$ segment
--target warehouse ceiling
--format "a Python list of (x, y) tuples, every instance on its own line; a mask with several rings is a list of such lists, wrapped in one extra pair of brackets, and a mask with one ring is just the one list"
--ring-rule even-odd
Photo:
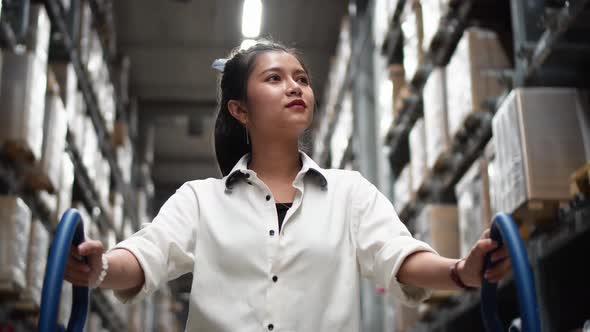
[[(192, 1), (128, 0), (114, 2), (116, 19), (117, 41), (120, 52), (129, 56), (131, 61), (131, 91), (138, 99), (140, 124), (144, 134), (147, 127), (153, 125), (155, 136), (155, 161), (152, 169), (157, 195), (157, 201), (161, 202), (186, 180), (219, 176), (212, 147), (212, 131), (216, 108), (216, 90), (217, 76), (210, 66), (214, 59), (224, 57), (235, 47), (241, 43), (241, 14), (243, 0), (198, 0)], [(312, 74), (318, 99), (322, 96), (331, 58), (335, 51), (341, 21), (346, 9), (346, 1), (292, 0), (263, 0), (263, 17), (261, 35), (296, 47), (303, 51), (305, 60)]]

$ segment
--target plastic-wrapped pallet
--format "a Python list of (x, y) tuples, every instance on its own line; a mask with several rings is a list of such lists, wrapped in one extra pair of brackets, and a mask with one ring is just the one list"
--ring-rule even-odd
[(456, 185), (455, 191), (458, 202), (460, 240), (460, 247), (461, 257), (465, 257), (469, 252), (473, 245), (480, 237), (484, 230), (489, 227), (491, 220), (488, 180), (486, 179), (488, 170), (488, 165), (484, 158), (475, 162)]
[(60, 95), (62, 99), (64, 106), (69, 118), (72, 113), (76, 111), (77, 103), (76, 99), (77, 97), (77, 85), (78, 83), (76, 73), (72, 64), (67, 62), (52, 62), (50, 65), (51, 69), (54, 73), (60, 87)]
[(45, 108), (46, 81), (47, 77), (46, 65), (32, 53), (18, 54), (2, 51), (2, 80), (0, 97), (0, 144), (5, 145), (15, 145), (25, 152), (25, 159), (31, 161), (40, 159), (43, 140), (43, 123)]
[(29, 18), (29, 24), (26, 39), (26, 45), (28, 50), (32, 53), (46, 66), (48, 60), (49, 44), (50, 40), (51, 24), (44, 5), (40, 4), (35, 4), (30, 7)]
[(485, 111), (482, 105), (486, 99), (501, 95), (505, 89), (497, 78), (493, 76), (492, 72), (509, 68), (510, 64), (497, 36), (494, 32), (477, 28), (469, 28), (464, 33), (447, 67), (447, 72), (453, 73), (453, 85), (448, 87), (449, 130), (452, 138), (463, 126), (465, 121), (471, 113)]
[(424, 123), (426, 135), (426, 147), (427, 169), (433, 169), (440, 156), (449, 150), (451, 142), (449, 134), (447, 108), (447, 97), (446, 75), (445, 68), (441, 67), (436, 67), (431, 73), (423, 89), (423, 101)]
[(399, 177), (396, 180), (394, 186), (394, 206), (398, 214), (402, 212), (403, 210), (411, 200), (412, 184), (412, 175), (410, 165), (406, 165), (400, 173)]
[(68, 282), (63, 282), (62, 287), (61, 298), (59, 306), (58, 317), (58, 323), (62, 325), (66, 327), (70, 317), (72, 305), (73, 297), (73, 291), (72, 284)]
[(452, 258), (460, 257), (459, 242), (458, 213), (456, 205), (440, 204), (426, 204), (416, 219), (415, 224), (415, 237), (428, 243), (442, 256)]
[(424, 34), (422, 46), (424, 50), (428, 50), (433, 39), (441, 23), (441, 19), (447, 10), (447, 6), (446, 1), (442, 0), (420, 0), (422, 11), (423, 33)]
[(410, 162), (411, 166), (412, 192), (416, 193), (425, 181), (428, 173), (428, 169), (426, 163), (427, 159), (426, 142), (426, 133), (424, 123), (424, 119), (418, 119), (414, 125), (409, 134)]
[(578, 90), (567, 88), (520, 88), (512, 91), (500, 107), (493, 119), (493, 138), (495, 147), (499, 184), (497, 195), (499, 199), (497, 210), (513, 213), (525, 203), (532, 207), (534, 202), (569, 200), (570, 195), (569, 190), (569, 176), (579, 167), (585, 163), (585, 153), (582, 134), (579, 126), (578, 109), (588, 107), (581, 98)]
[(62, 169), (61, 165), (66, 144), (67, 124), (67, 114), (65, 110), (61, 99), (57, 91), (46, 94), (44, 127), (43, 130), (44, 135), (42, 149), (42, 156), (39, 168), (42, 173), (47, 177), (50, 192), (54, 192), (60, 189), (60, 181)]
[(72, 207), (73, 186), (74, 182), (74, 174), (75, 172), (73, 163), (69, 155), (65, 151), (62, 154), (62, 161), (60, 179), (60, 185), (59, 189), (57, 193), (58, 199), (57, 214), (57, 218), (61, 218), (63, 214), (68, 209)]
[(422, 12), (419, 0), (409, 0), (405, 5), (402, 15), (401, 22), (401, 26), (404, 38), (403, 57), (403, 61), (406, 79), (410, 80), (416, 75), (417, 70), (424, 60), (423, 38), (422, 19)]
[(31, 224), (30, 238), (29, 242), (26, 275), (27, 282), (24, 297), (25, 300), (37, 308), (40, 307), (41, 295), (47, 260), (47, 255), (50, 244), (50, 237), (49, 233), (45, 227), (40, 221), (35, 219)]
[(7, 292), (11, 293), (21, 291), (26, 285), (26, 271), (27, 251), (30, 233), (31, 219), (31, 212), (27, 205), (17, 196), (0, 196), (0, 292)]

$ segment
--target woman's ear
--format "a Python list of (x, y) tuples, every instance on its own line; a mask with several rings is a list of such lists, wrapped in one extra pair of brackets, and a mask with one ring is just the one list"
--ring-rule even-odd
[(227, 105), (228, 109), (228, 110), (232, 116), (236, 119), (243, 125), (247, 125), (248, 121), (248, 113), (242, 102), (235, 100), (231, 99), (233, 100), (229, 100)]

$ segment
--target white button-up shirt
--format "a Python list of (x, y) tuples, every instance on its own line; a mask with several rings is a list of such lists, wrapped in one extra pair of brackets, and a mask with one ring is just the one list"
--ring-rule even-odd
[(413, 238), (407, 229), (400, 221), (391, 203), (369, 182), (357, 172), (335, 169), (323, 169), (301, 151), (302, 166), (293, 183), (296, 194), (279, 234), (277, 211), (272, 193), (253, 171), (247, 168), (248, 154), (241, 158), (229, 175), (221, 179), (212, 178), (187, 182), (164, 204), (155, 219), (131, 237), (114, 247), (127, 249), (136, 256), (145, 274), (145, 284), (138, 294), (115, 293), (122, 302), (135, 301), (154, 291), (168, 281), (193, 271), (187, 331), (302, 331), (359, 331), (360, 317), (359, 287), (361, 275), (368, 277), (406, 303), (416, 303), (428, 297), (430, 290), (399, 284), (396, 275), (406, 256), (418, 251), (434, 251), (430, 246)]

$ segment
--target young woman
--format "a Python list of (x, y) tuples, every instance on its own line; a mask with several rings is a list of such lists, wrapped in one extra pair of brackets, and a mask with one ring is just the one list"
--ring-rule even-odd
[[(482, 275), (484, 256), (498, 247), (485, 233), (466, 257), (461, 260), (439, 257), (430, 246), (413, 238), (400, 220), (387, 198), (357, 172), (321, 168), (299, 149), (298, 140), (312, 122), (315, 100), (308, 72), (297, 53), (278, 44), (267, 42), (234, 53), (222, 67), (220, 108), (215, 127), (215, 149), (223, 178), (187, 182), (166, 202), (152, 222), (105, 254), (101, 242), (89, 240), (72, 250), (65, 277), (74, 284), (113, 289), (122, 302), (135, 301), (154, 291), (168, 281), (188, 272), (194, 272), (187, 331), (359, 331), (359, 285), (361, 275), (369, 278), (404, 302), (417, 303), (427, 298), (431, 289), (455, 289), (481, 286), (483, 276), (496, 283), (510, 272), (510, 263), (503, 248), (495, 251), (491, 258), (499, 263)], [(88, 258), (88, 265), (79, 262), (80, 255)]]

